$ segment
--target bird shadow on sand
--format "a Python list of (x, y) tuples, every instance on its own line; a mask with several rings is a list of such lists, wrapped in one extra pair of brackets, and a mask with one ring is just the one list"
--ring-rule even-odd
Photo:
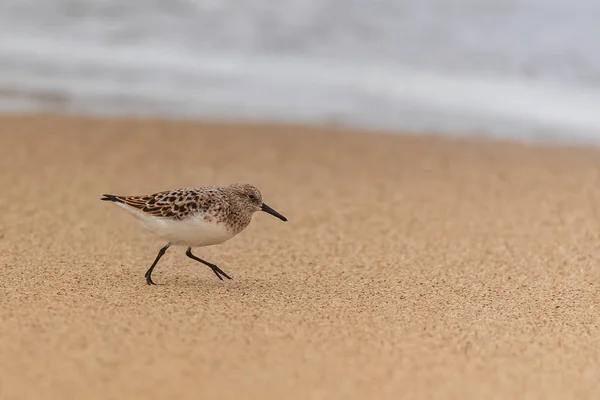
[(209, 291), (215, 293), (219, 293), (231, 295), (243, 295), (251, 292), (254, 293), (260, 292), (264, 294), (281, 294), (290, 291), (294, 291), (301, 290), (302, 283), (291, 279), (282, 274), (278, 274), (270, 277), (235, 277), (231, 280), (226, 280), (220, 281), (213, 276), (201, 277), (172, 277), (161, 279), (161, 285), (153, 286), (149, 287), (149, 289), (161, 290), (165, 289), (169, 290), (178, 289)]

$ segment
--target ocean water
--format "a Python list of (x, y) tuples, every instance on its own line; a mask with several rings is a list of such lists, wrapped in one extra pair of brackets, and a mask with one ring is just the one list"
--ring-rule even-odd
[(0, 112), (44, 111), (68, 114), (156, 116), (221, 120), (329, 124), (375, 129), (502, 137), (529, 140), (543, 139), (600, 143), (600, 0), (250, 0), (0, 0)]

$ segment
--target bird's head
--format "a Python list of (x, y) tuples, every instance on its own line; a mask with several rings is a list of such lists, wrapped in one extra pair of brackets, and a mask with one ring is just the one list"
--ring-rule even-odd
[(262, 195), (258, 188), (246, 183), (236, 183), (229, 186), (232, 190), (235, 197), (240, 203), (241, 207), (245, 210), (253, 213), (257, 211), (263, 211), (272, 215), (284, 221), (288, 219), (264, 203), (262, 199)]

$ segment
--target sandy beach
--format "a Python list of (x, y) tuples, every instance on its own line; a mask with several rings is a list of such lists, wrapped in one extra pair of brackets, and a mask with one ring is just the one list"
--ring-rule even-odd
[[(600, 150), (533, 146), (497, 142), (365, 133), (300, 127), (225, 125), (179, 122), (14, 116), (0, 119), (0, 399), (335, 399), (591, 399), (600, 397), (600, 214)], [(126, 212), (99, 200), (102, 193), (142, 194), (185, 186), (223, 184), (246, 182), (259, 186), (267, 203), (290, 219), (287, 224), (261, 212), (245, 232), (223, 245), (195, 250), (198, 255), (218, 265), (234, 279), (220, 282), (209, 269), (188, 259), (181, 248), (170, 249), (152, 276), (162, 286), (146, 286), (143, 275), (164, 243), (143, 230)]]

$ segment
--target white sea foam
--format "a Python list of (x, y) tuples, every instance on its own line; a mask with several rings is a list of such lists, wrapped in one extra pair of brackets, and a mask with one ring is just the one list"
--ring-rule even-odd
[[(592, 1), (581, 0), (565, 5), (555, 0), (544, 2), (520, 0), (509, 9), (499, 0), (483, 9), (469, 0), (456, 0), (451, 7), (440, 0), (412, 1), (356, 2), (287, 0), (284, 7), (241, 7), (229, 1), (162, 3), (180, 6), (166, 13), (145, 2), (122, 3), (96, 0), (81, 4), (74, 16), (60, 7), (76, 3), (50, 0), (34, 15), (30, 8), (0, 6), (0, 108), (6, 110), (50, 110), (67, 113), (147, 115), (317, 123), (329, 122), (383, 129), (482, 134), (529, 139), (551, 137), (565, 141), (582, 140), (600, 143), (600, 55), (595, 52), (589, 35), (600, 34), (597, 19), (600, 7)], [(338, 21), (324, 19), (337, 3), (340, 7)]]

